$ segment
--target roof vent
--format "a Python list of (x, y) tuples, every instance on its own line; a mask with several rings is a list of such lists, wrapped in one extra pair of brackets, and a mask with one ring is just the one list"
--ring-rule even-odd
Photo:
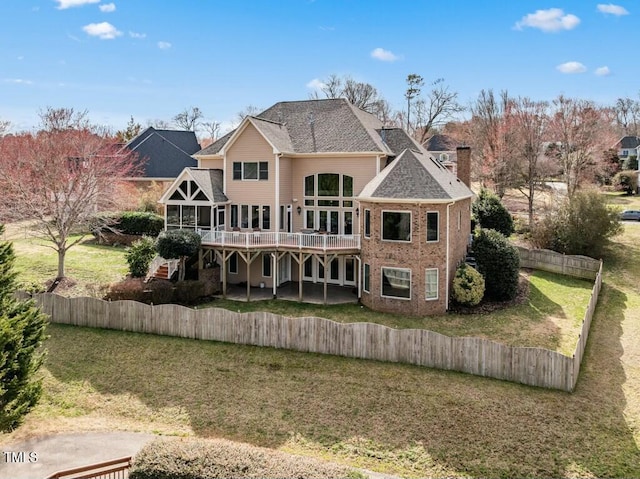
[(308, 122), (310, 126), (313, 126), (314, 124), (314, 115), (313, 111), (310, 111), (308, 115)]

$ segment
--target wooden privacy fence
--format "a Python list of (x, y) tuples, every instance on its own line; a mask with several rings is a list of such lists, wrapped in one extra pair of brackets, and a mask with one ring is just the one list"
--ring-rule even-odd
[(531, 250), (518, 246), (520, 261), (520, 267), (525, 268), (529, 268), (547, 271), (585, 279), (595, 279), (600, 267), (601, 262), (592, 258), (584, 256), (565, 255), (554, 251), (543, 249), (539, 249)]
[(426, 330), (414, 329), (395, 329), (372, 323), (340, 323), (316, 317), (292, 318), (266, 312), (238, 313), (219, 308), (193, 309), (177, 305), (149, 305), (132, 301), (119, 301), (109, 302), (93, 298), (67, 298), (54, 294), (44, 293), (34, 297), (44, 312), (50, 315), (52, 322), (127, 331), (286, 349), (298, 351), (412, 364), (447, 370), (453, 370), (536, 386), (572, 391), (576, 383), (590, 323), (601, 283), (601, 266), (600, 268), (574, 356), (568, 357), (560, 353), (540, 348), (515, 347), (484, 339), (464, 337), (450, 337)]

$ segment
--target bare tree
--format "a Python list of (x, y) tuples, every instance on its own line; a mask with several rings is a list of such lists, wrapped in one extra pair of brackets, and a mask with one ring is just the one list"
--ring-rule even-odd
[(210, 142), (215, 142), (218, 138), (220, 132), (221, 124), (213, 120), (207, 122), (203, 122), (201, 126), (209, 136)]
[(173, 121), (176, 126), (181, 129), (195, 132), (198, 128), (200, 121), (204, 116), (201, 110), (197, 107), (191, 107), (189, 108), (185, 108), (184, 110), (173, 117)]
[(551, 137), (555, 143), (551, 151), (561, 166), (569, 197), (571, 197), (583, 183), (593, 180), (601, 171), (604, 167), (604, 156), (606, 151), (617, 139), (613, 126), (614, 122), (611, 109), (598, 108), (592, 101), (568, 98), (561, 95), (552, 102), (553, 110), (551, 120), (549, 125)]
[(242, 110), (237, 113), (234, 119), (233, 124), (234, 129), (242, 122), (246, 116), (254, 116), (260, 113), (262, 109), (253, 105), (248, 105)]
[(424, 83), (423, 77), (417, 74), (409, 74), (406, 79), (407, 85), (407, 89), (404, 96), (407, 101), (406, 120), (406, 129), (409, 134), (411, 131), (411, 124), (410, 119), (412, 107), (412, 100), (420, 95), (421, 91), (421, 87), (425, 84)]
[(514, 152), (519, 158), (518, 166), (521, 182), (518, 183), (518, 187), (528, 200), (528, 218), (529, 226), (533, 225), (534, 217), (534, 200), (536, 188), (540, 181), (543, 173), (541, 166), (541, 160), (544, 156), (544, 148), (549, 119), (549, 105), (545, 102), (538, 102), (525, 98), (520, 97), (512, 101), (512, 106), (509, 110), (508, 120), (508, 127), (513, 130), (514, 139), (517, 145)]
[(413, 104), (414, 119), (414, 137), (419, 143), (423, 143), (433, 134), (432, 130), (443, 125), (448, 121), (456, 114), (462, 112), (465, 108), (457, 102), (458, 93), (450, 90), (448, 86), (444, 83), (444, 79), (440, 78), (435, 81), (431, 84), (431, 88), (426, 99), (420, 98)]
[(623, 98), (618, 98), (614, 107), (617, 125), (620, 129), (622, 135), (638, 135), (640, 132), (640, 101), (627, 97)]
[(491, 186), (499, 197), (503, 196), (507, 187), (513, 185), (515, 178), (515, 162), (513, 133), (509, 128), (509, 118), (512, 102), (507, 92), (503, 91), (497, 99), (492, 90), (482, 90), (478, 98), (471, 107), (472, 117), (470, 121), (470, 136), (475, 158), (474, 167), (476, 175), (484, 185)]
[(160, 119), (152, 119), (154, 120), (149, 120), (147, 121), (147, 125), (156, 129), (165, 129), (163, 130), (171, 129), (171, 125), (168, 121)]
[(0, 120), (0, 137), (4, 136), (5, 135), (9, 132), (11, 126), (11, 122), (7, 120)]
[(98, 207), (108, 209), (115, 208), (118, 197), (119, 178), (134, 176), (138, 173), (134, 154), (122, 149), (116, 138), (100, 136), (86, 129), (57, 129), (34, 133), (6, 136), (0, 139), (0, 188), (3, 193), (0, 197), (0, 213), (12, 220), (31, 220), (33, 227), (50, 245), (58, 254), (58, 277), (65, 277), (65, 259), (67, 251), (82, 240), (82, 236), (77, 237), (71, 236), (82, 231), (88, 231)]
[(40, 118), (40, 130), (53, 132), (73, 129), (78, 130), (86, 130), (90, 128), (90, 124), (87, 110), (77, 111), (73, 108), (55, 108), (48, 106), (43, 110), (39, 110), (38, 114)]

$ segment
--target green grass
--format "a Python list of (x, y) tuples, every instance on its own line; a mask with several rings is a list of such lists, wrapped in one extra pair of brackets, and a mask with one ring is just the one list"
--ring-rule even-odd
[(427, 329), (451, 336), (468, 336), (481, 337), (517, 346), (540, 347), (558, 351), (570, 356), (573, 352), (593, 286), (592, 282), (539, 271), (529, 275), (530, 289), (528, 300), (521, 304), (487, 314), (450, 314), (417, 318), (376, 312), (356, 304), (331, 305), (327, 306), (281, 300), (271, 300), (247, 302), (218, 299), (199, 307), (217, 307), (239, 312), (266, 311), (292, 317), (317, 316), (343, 323), (358, 322), (370, 322), (402, 329)]
[[(129, 270), (124, 255), (125, 251), (123, 247), (106, 246), (97, 244), (92, 237), (88, 236), (80, 243), (68, 250), (65, 263), (66, 267), (66, 276), (76, 284), (65, 290), (64, 295), (81, 296), (85, 295), (97, 296), (105, 285), (121, 280)], [(16, 269), (18, 273), (18, 281), (29, 284), (44, 285), (47, 281), (55, 279), (57, 275), (57, 255), (44, 240), (36, 238), (15, 237), (12, 239), (16, 255)], [(71, 237), (72, 241), (78, 237)]]

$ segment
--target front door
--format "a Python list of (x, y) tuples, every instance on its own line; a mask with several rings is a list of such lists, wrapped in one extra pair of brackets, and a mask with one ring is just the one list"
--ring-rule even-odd
[(318, 210), (318, 229), (321, 231), (325, 231), (329, 234), (340, 234), (339, 215), (339, 211), (335, 210)]

